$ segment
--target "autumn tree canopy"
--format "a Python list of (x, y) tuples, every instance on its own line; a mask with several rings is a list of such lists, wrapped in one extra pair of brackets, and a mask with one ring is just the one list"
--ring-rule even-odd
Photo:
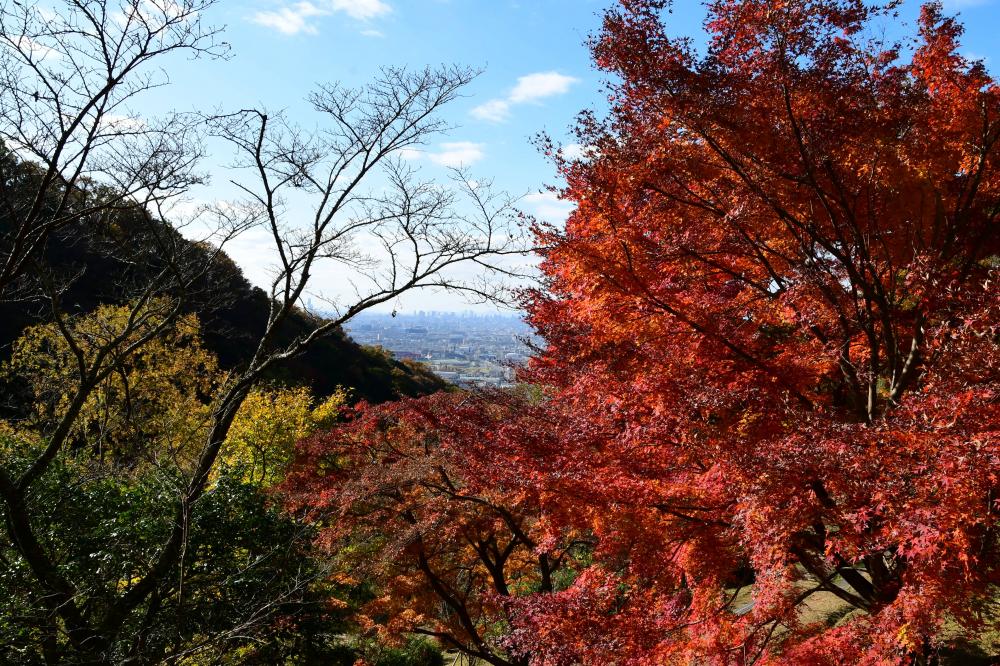
[[(638, 543), (657, 543), (673, 562), (673, 576), (656, 581), (657, 599), (622, 611), (660, 616), (646, 654), (712, 654), (719, 660), (866, 661), (925, 653), (946, 617), (975, 625), (992, 594), (998, 554), (994, 522), (997, 462), (998, 302), (996, 287), (1000, 91), (981, 65), (958, 55), (961, 27), (934, 3), (923, 6), (913, 41), (887, 43), (877, 36), (894, 9), (857, 1), (823, 0), (805, 3), (739, 1), (711, 3), (706, 24), (711, 38), (706, 53), (667, 33), (662, 2), (628, 2), (608, 14), (593, 53), (599, 66), (617, 77), (611, 114), (603, 121), (584, 119), (579, 136), (594, 149), (591, 160), (562, 164), (576, 209), (564, 233), (546, 233), (551, 296), (537, 299), (532, 315), (550, 343), (537, 375), (590, 421), (609, 424), (615, 431), (591, 471), (611, 488), (637, 484), (644, 490), (633, 503), (602, 507), (624, 517), (601, 522), (613, 531), (635, 523), (632, 513), (660, 518), (633, 536)], [(836, 596), (849, 616), (833, 629), (802, 610), (819, 593)], [(640, 560), (631, 560), (617, 572), (635, 591), (648, 589)], [(749, 600), (741, 597), (736, 573), (747, 567), (754, 577)], [(608, 477), (604, 456), (634, 469)]]
[(1000, 369), (1000, 299), (998, 295), (1000, 184), (1000, 89), (981, 64), (960, 55), (961, 26), (936, 3), (927, 3), (906, 38), (891, 42), (884, 34), (899, 33), (896, 6), (852, 0), (719, 0), (707, 4), (708, 46), (671, 34), (668, 1), (622, 0), (593, 41), (594, 60), (612, 81), (608, 116), (582, 115), (577, 131), (586, 156), (570, 160), (546, 142), (568, 184), (562, 195), (577, 206), (564, 229), (540, 228), (547, 288), (530, 296), (531, 319), (548, 344), (525, 378), (544, 388), (550, 419), (519, 420), (520, 436), (507, 435), (493, 454), (505, 456), (504, 477), (531, 484), (549, 535), (592, 534), (594, 557), (567, 588), (543, 595), (529, 590), (507, 605), (507, 654), (530, 656), (531, 664), (688, 663), (892, 663), (927, 659), (957, 633), (973, 634), (988, 624), (1000, 576), (997, 531)]
[(388, 639), (408, 633), (436, 637), (442, 644), (495, 666), (527, 666), (528, 656), (510, 648), (509, 624), (524, 613), (517, 599), (525, 595), (549, 596), (567, 585), (580, 571), (580, 556), (593, 545), (587, 533), (549, 530), (543, 517), (546, 499), (530, 479), (518, 477), (510, 459), (526, 431), (536, 432), (537, 440), (554, 442), (547, 424), (550, 413), (524, 395), (496, 393), (478, 396), (442, 392), (428, 397), (358, 408), (350, 422), (302, 442), (299, 456), (282, 490), (287, 506), (322, 527), (318, 544), (329, 553), (343, 583), (366, 583), (376, 591), (356, 615), (361, 627)]

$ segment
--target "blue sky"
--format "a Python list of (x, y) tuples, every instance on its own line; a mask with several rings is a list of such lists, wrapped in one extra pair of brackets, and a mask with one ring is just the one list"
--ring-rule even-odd
[[(171, 63), (172, 84), (149, 100), (154, 107), (180, 110), (257, 107), (286, 110), (292, 117), (308, 113), (304, 98), (317, 83), (335, 81), (357, 85), (369, 79), (383, 65), (466, 64), (485, 71), (444, 114), (454, 129), (431, 145), (416, 160), (429, 175), (444, 174), (444, 167), (463, 163), (476, 177), (489, 178), (514, 195), (527, 195), (521, 205), (525, 211), (556, 222), (566, 214), (567, 206), (538, 190), (555, 182), (552, 168), (529, 141), (539, 130), (568, 141), (568, 128), (581, 108), (602, 108), (601, 76), (592, 69), (585, 40), (599, 28), (601, 12), (612, 0), (253, 0), (244, 2), (221, 0), (204, 19), (226, 26), (225, 39), (232, 44), (232, 58), (222, 61), (190, 61)], [(949, 0), (946, 9), (959, 12), (968, 29), (963, 46), (968, 55), (984, 59), (992, 71), (1000, 62), (1000, 0)], [(704, 10), (700, 2), (677, 0), (670, 22), (672, 32), (699, 36)], [(266, 259), (251, 238), (233, 245), (229, 251), (254, 281), (262, 281)], [(393, 306), (409, 309), (464, 309), (465, 305), (454, 297), (424, 294)], [(216, 185), (196, 195), (209, 199), (224, 180), (223, 155), (211, 155), (206, 166), (215, 173)], [(903, 7), (902, 20), (912, 19), (919, 4), (910, 0)], [(332, 275), (319, 280), (337, 281)]]

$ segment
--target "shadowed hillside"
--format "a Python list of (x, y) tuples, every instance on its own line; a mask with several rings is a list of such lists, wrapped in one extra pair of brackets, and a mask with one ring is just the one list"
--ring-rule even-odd
[[(168, 269), (162, 256), (202, 262), (212, 249), (186, 240), (166, 224), (127, 211), (115, 216), (115, 220), (97, 219), (87, 228), (55, 234), (48, 240), (40, 267), (61, 290), (61, 307), (70, 314), (87, 312), (102, 304), (126, 303), (159, 272)], [(303, 355), (289, 360), (271, 379), (309, 386), (317, 396), (327, 396), (339, 386), (350, 387), (352, 397), (377, 403), (401, 396), (421, 395), (441, 389), (446, 385), (433, 374), (417, 366), (397, 361), (378, 350), (356, 344), (340, 329), (310, 347)], [(213, 266), (197, 287), (185, 294), (186, 310), (199, 314), (206, 345), (217, 355), (224, 369), (238, 368), (249, 360), (266, 322), (269, 301), (264, 291), (249, 284), (238, 267), (224, 253), (213, 260)], [(26, 286), (22, 296), (0, 303), (0, 359), (10, 354), (10, 345), (27, 326), (48, 319), (49, 307), (45, 299), (34, 298), (34, 288)], [(286, 321), (277, 344), (284, 344), (312, 329), (313, 316), (299, 309)], [(170, 252), (162, 252), (164, 243), (171, 245)]]

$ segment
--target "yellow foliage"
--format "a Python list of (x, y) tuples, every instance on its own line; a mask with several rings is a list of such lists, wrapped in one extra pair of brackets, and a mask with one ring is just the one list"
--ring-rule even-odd
[(346, 400), (346, 392), (340, 390), (314, 407), (311, 392), (305, 387), (290, 388), (264, 387), (255, 390), (247, 397), (237, 414), (229, 433), (222, 455), (223, 463), (242, 469), (246, 480), (269, 486), (280, 479), (293, 457), (295, 443), (319, 429), (332, 425)]
[[(97, 459), (131, 466), (143, 462), (170, 462), (183, 466), (195, 456), (211, 409), (208, 403), (221, 378), (215, 356), (201, 346), (199, 321), (194, 314), (184, 316), (147, 341), (142, 341), (163, 324), (170, 302), (160, 298), (140, 307), (104, 305), (87, 314), (68, 319), (66, 328), (88, 367), (113, 368), (90, 393), (71, 429), (69, 441), (74, 452), (93, 454)], [(39, 433), (50, 431), (65, 413), (81, 383), (78, 360), (69, 341), (55, 323), (29, 327), (15, 343), (12, 357), (1, 370), (26, 382), (34, 398), (32, 420), (25, 425)]]
[[(90, 313), (67, 320), (68, 337), (75, 341), (88, 366), (100, 363), (115, 369), (92, 390), (73, 424), (69, 439), (70, 449), (84, 460), (100, 460), (130, 467), (151, 462), (187, 469), (195, 460), (206, 440), (214, 399), (226, 380), (214, 355), (202, 346), (198, 317), (187, 314), (126, 355), (121, 351), (140, 341), (164, 323), (162, 313), (170, 309), (169, 301), (155, 300), (139, 310), (125, 306), (101, 306)], [(251, 392), (236, 415), (220, 457), (221, 463), (240, 468), (248, 482), (271, 485), (279, 480), (292, 459), (295, 443), (319, 429), (333, 426), (347, 398), (343, 390), (316, 404), (308, 388), (261, 387)], [(25, 382), (33, 397), (33, 416), (18, 427), (0, 421), (0, 448), (37, 446), (64, 415), (81, 383), (78, 364), (71, 345), (55, 323), (30, 327), (15, 343), (11, 359), (0, 368), (0, 372)], [(101, 351), (111, 345), (115, 351), (100, 362)]]
[(42, 448), (41, 439), (34, 433), (30, 431), (18, 428), (7, 421), (0, 420), (0, 456), (8, 456), (16, 451), (37, 450)]

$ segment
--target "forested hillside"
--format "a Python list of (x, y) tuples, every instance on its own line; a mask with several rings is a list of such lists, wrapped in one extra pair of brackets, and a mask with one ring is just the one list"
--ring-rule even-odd
[[(315, 527), (280, 506), (273, 491), (295, 457), (295, 443), (348, 417), (353, 404), (432, 393), (445, 386), (431, 374), (350, 342), (341, 329), (354, 315), (422, 288), (473, 289), (445, 272), (470, 262), (482, 267), (517, 249), (509, 200), (461, 176), (433, 184), (404, 166), (398, 156), (446, 128), (437, 115), (476, 74), (462, 67), (387, 69), (359, 88), (323, 85), (308, 100), (325, 125), (312, 131), (258, 108), (213, 114), (166, 111), (158, 118), (135, 117), (131, 104), (170, 81), (164, 66), (175, 55), (210, 60), (226, 57), (229, 48), (207, 17), (214, 0), (167, 2), (88, 0), (47, 5), (0, 3), (0, 501), (4, 518), (0, 550), (0, 664), (219, 663), (440, 664), (440, 646), (428, 641), (390, 641), (351, 619), (351, 609), (382, 592), (368, 580), (345, 576), (334, 557), (317, 549)], [(199, 166), (209, 138), (233, 155), (229, 179), (244, 198), (205, 201), (195, 222), (165, 212), (207, 179)], [(251, 287), (225, 251), (227, 243), (251, 229), (262, 229), (273, 244), (273, 280), (264, 290)], [(331, 304), (332, 319), (305, 313), (315, 274), (346, 275), (363, 263), (372, 268)], [(382, 251), (362, 258), (354, 248), (363, 241)], [(288, 189), (298, 198), (294, 215), (284, 203)], [(471, 215), (457, 209), (462, 196), (472, 200)]]
[[(87, 313), (102, 305), (124, 305), (134, 294), (135, 286), (149, 283), (161, 262), (157, 255), (164, 236), (180, 247), (179, 252), (206, 256), (212, 250), (187, 241), (166, 222), (142, 218), (146, 213), (138, 208), (118, 213), (113, 224), (95, 218), (85, 226), (53, 234), (37, 261), (55, 276), (64, 278), (59, 299), (67, 314)], [(352, 398), (376, 402), (440, 390), (445, 384), (419, 366), (404, 364), (379, 351), (352, 343), (339, 328), (272, 373), (271, 378), (309, 387), (317, 396), (328, 396), (339, 388), (349, 388)], [(247, 363), (266, 324), (268, 305), (266, 292), (249, 284), (236, 265), (223, 254), (215, 258), (210, 270), (192, 290), (193, 297), (185, 305), (184, 312), (198, 312), (206, 347), (217, 355), (221, 367), (231, 369)], [(48, 310), (37, 299), (25, 298), (0, 301), (0, 359), (9, 358), (12, 343), (27, 326), (48, 320)], [(19, 164), (9, 152), (0, 148), (8, 165), (2, 172), (6, 181), (1, 185), (9, 196), (30, 197), (40, 175), (37, 165)], [(290, 314), (279, 333), (278, 344), (286, 344), (316, 326), (312, 316), (299, 308)], [(8, 216), (0, 216), (0, 234), (10, 234), (14, 221)]]

